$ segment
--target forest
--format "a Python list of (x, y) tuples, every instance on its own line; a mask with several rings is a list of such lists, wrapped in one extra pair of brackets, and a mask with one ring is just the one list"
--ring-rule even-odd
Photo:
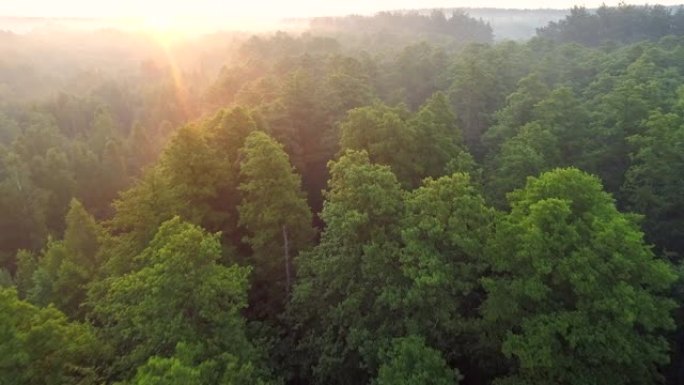
[(216, 33), (170, 44), (155, 37), (120, 31), (0, 33), (0, 95), (0, 385), (359, 385), (595, 385), (684, 384), (684, 7), (622, 5), (597, 9), (575, 8), (525, 41), (500, 39), (488, 22), (462, 11), (384, 12), (371, 16), (317, 18), (302, 32)]

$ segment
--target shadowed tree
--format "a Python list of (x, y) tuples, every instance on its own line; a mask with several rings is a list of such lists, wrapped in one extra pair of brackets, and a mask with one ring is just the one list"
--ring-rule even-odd
[(246, 229), (247, 235), (245, 239), (252, 249), (252, 263), (254, 267), (252, 298), (251, 302), (259, 315), (272, 317), (281, 312), (288, 298), (291, 287), (294, 280), (292, 262), (299, 252), (310, 246), (313, 238), (312, 215), (301, 188), (301, 180), (290, 163), (287, 155), (280, 144), (263, 132), (254, 132), (246, 138), (240, 166), (241, 183), (239, 189), (243, 196), (242, 201), (238, 208), (240, 216), (239, 223)]

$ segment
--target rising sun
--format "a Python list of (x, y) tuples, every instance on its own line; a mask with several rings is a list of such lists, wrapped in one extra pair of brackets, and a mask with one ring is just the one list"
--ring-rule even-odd
[(141, 18), (137, 23), (137, 28), (150, 35), (156, 40), (163, 45), (168, 45), (184, 37), (193, 32), (193, 27), (186, 20), (176, 17), (158, 15)]
[(143, 19), (142, 23), (142, 27), (146, 30), (152, 32), (168, 31), (170, 30), (177, 29), (177, 20), (171, 17), (159, 16), (150, 16)]

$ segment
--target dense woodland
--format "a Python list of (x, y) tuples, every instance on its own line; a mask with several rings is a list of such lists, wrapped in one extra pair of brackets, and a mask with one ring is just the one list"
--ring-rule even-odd
[[(0, 43), (17, 53), (0, 59), (0, 384), (117, 384), (121, 385), (266, 384), (502, 384), (684, 384), (684, 65), (684, 10), (623, 5), (591, 11), (576, 7), (567, 18), (544, 27), (528, 42), (494, 42), (490, 25), (461, 13), (385, 13), (374, 16), (315, 20), (309, 33), (216, 34), (146, 59), (150, 41), (109, 30), (111, 52), (59, 60), (65, 72), (50, 72), (49, 63), (66, 39), (54, 44), (10, 32), (0, 36)], [(162, 59), (181, 58), (183, 52), (195, 52), (201, 58), (171, 65)]]

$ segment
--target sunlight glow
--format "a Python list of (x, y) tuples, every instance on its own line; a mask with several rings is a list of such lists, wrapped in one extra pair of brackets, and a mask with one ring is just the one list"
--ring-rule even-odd
[(143, 26), (146, 30), (153, 31), (168, 31), (177, 27), (177, 24), (173, 18), (153, 15), (146, 17), (143, 21)]
[[(584, 5), (590, 7), (618, 4), (621, 0), (432, 0), (295, 0), (288, 1), (276, 0), (253, 0), (240, 2), (220, 0), (179, 0), (175, 1), (159, 0), (59, 0), (0, 0), (0, 16), (76, 17), (151, 18), (171, 19), (176, 18), (205, 18), (227, 20), (244, 23), (279, 18), (343, 15), (351, 13), (366, 14), (384, 10), (408, 9), (415, 8), (470, 7), (525, 8), (547, 8), (566, 9), (574, 5)], [(657, 0), (661, 4), (679, 4), (682, 0)], [(648, 1), (629, 0), (625, 3), (644, 4)]]
[(162, 46), (166, 47), (182, 38), (187, 34), (193, 32), (193, 29), (189, 27), (186, 23), (182, 23), (178, 18), (156, 15), (152, 15), (138, 21), (134, 21), (130, 24), (133, 29), (140, 30), (150, 36)]

